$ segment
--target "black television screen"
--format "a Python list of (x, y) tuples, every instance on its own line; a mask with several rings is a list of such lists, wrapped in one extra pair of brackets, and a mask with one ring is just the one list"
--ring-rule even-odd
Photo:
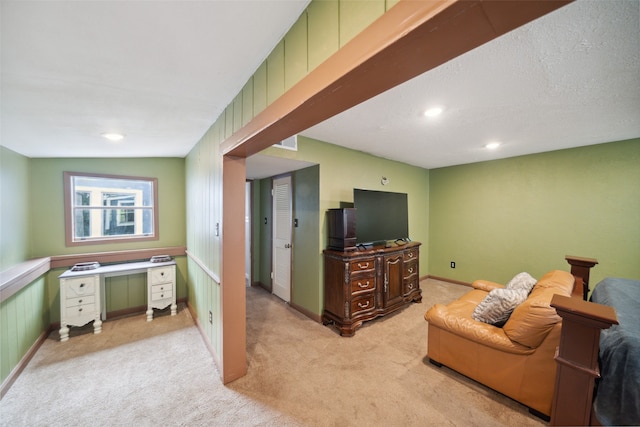
[(354, 189), (354, 206), (356, 210), (356, 244), (363, 244), (377, 243), (402, 239), (408, 239), (408, 199), (407, 194), (372, 190)]

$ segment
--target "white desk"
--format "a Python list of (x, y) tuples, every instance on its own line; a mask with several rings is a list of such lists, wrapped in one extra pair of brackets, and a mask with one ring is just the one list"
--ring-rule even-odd
[(100, 333), (102, 329), (102, 322), (106, 317), (105, 278), (110, 277), (142, 273), (147, 273), (147, 321), (151, 321), (153, 317), (153, 308), (163, 309), (171, 305), (171, 315), (175, 315), (177, 311), (176, 297), (175, 260), (165, 262), (153, 263), (149, 261), (108, 265), (99, 267), (91, 270), (75, 271), (68, 270), (59, 276), (60, 282), (60, 311), (61, 316), (60, 333), (61, 341), (68, 341), (69, 326), (82, 326), (94, 320), (94, 334)]

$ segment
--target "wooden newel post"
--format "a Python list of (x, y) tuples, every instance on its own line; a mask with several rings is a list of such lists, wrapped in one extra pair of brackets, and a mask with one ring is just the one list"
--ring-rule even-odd
[(589, 281), (590, 269), (599, 263), (596, 259), (572, 256), (568, 255), (564, 257), (571, 266), (571, 274), (578, 278), (582, 278), (582, 281), (577, 280), (574, 288), (573, 295), (580, 295), (581, 292), (583, 300), (587, 301), (589, 292)]
[(615, 309), (609, 306), (588, 302), (575, 298), (555, 294), (551, 301), (551, 305), (563, 319), (561, 333), (560, 344), (556, 352), (555, 359), (557, 363), (555, 390), (551, 414), (551, 425), (590, 425), (593, 400), (593, 394), (595, 379), (600, 377), (598, 361), (600, 331), (618, 323)]

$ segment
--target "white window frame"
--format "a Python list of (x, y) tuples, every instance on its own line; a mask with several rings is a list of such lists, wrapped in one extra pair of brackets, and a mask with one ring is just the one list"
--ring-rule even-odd
[[(158, 207), (158, 191), (157, 178), (152, 178), (72, 172), (64, 172), (65, 234), (66, 245), (71, 246), (120, 242), (159, 240)], [(111, 210), (117, 210), (116, 218), (117, 226), (134, 226), (133, 234), (106, 235), (105, 221), (106, 215)], [(87, 210), (91, 211), (90, 228), (90, 236), (77, 237), (75, 233), (76, 210)], [(123, 186), (126, 181), (135, 181), (151, 186), (151, 206), (143, 204), (142, 190)], [(127, 197), (129, 202), (133, 197), (133, 204), (103, 205), (104, 195), (110, 193), (115, 193)], [(76, 185), (76, 178), (94, 178), (107, 182), (104, 187)], [(90, 193), (91, 206), (76, 205), (76, 192)], [(134, 222), (121, 222), (122, 211), (134, 210)], [(143, 228), (143, 215), (146, 211), (152, 222), (151, 231), (144, 233)]]

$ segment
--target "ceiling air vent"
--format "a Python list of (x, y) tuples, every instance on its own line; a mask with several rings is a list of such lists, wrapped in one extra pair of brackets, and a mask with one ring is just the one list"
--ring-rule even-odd
[(297, 135), (294, 135), (278, 143), (273, 145), (275, 147), (286, 149), (294, 151), (297, 151)]

